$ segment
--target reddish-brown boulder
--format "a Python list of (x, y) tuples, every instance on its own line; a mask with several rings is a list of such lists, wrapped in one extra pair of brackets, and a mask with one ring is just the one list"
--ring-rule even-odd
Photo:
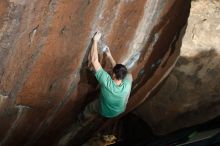
[[(71, 126), (76, 120), (77, 115), (87, 103), (96, 97), (97, 83), (93, 75), (87, 68), (87, 55), (91, 45), (91, 38), (98, 29), (104, 34), (100, 46), (107, 44), (110, 48), (116, 61), (124, 63), (131, 69), (134, 78), (133, 89), (128, 105), (127, 112), (131, 111), (144, 101), (167, 75), (175, 63), (179, 55), (182, 36), (184, 33), (190, 7), (190, 0), (137, 0), (112, 1), (86, 0), (59, 0), (33, 0), (29, 1), (25, 0), (0, 0), (0, 99), (0, 114), (1, 118), (0, 131), (0, 140), (2, 146), (27, 145), (67, 145), (70, 143), (73, 145), (79, 145), (93, 133), (110, 122), (101, 119), (97, 117), (88, 127), (83, 128), (78, 131), (72, 131)], [(100, 52), (102, 65), (107, 69), (109, 65)]]

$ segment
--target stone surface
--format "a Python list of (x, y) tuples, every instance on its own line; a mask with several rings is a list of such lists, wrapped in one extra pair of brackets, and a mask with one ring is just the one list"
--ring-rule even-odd
[(214, 0), (197, 0), (192, 2), (192, 6), (188, 23), (188, 25), (181, 49), (181, 55), (176, 65), (176, 66), (167, 79), (159, 92), (153, 97), (148, 100), (138, 109), (138, 113), (152, 128), (156, 134), (165, 134), (175, 130), (205, 122), (214, 118), (220, 115), (220, 38), (220, 1)]
[[(0, 146), (6, 146), (23, 145), (28, 146), (41, 145), (80, 145), (96, 131), (115, 121), (113, 120), (104, 120), (98, 117), (87, 126), (78, 131), (74, 131), (74, 123), (78, 114), (84, 107), (89, 102), (97, 97), (97, 83), (93, 75), (87, 68), (87, 56), (91, 46), (91, 40), (95, 32), (98, 30), (104, 34), (99, 47), (102, 47), (107, 44), (110, 48), (117, 62), (125, 63), (130, 69), (134, 78), (133, 88), (126, 112), (129, 112), (141, 104), (168, 74), (172, 68), (179, 54), (182, 37), (184, 33), (190, 7), (190, 0), (137, 0), (139, 1), (129, 0), (100, 1), (98, 0), (40, 0), (0, 0), (0, 99), (0, 115), (1, 119), (0, 130)], [(109, 64), (100, 51), (101, 62), (104, 68), (109, 70)]]

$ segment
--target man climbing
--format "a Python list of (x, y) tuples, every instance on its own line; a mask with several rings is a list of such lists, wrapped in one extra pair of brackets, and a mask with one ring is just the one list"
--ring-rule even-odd
[(99, 82), (101, 91), (98, 99), (87, 105), (84, 111), (81, 115), (80, 121), (81, 120), (83, 116), (83, 121), (86, 121), (87, 119), (91, 119), (94, 115), (98, 113), (104, 117), (108, 118), (112, 118), (117, 116), (123, 112), (125, 111), (127, 102), (130, 94), (132, 81), (132, 75), (128, 73), (127, 69), (124, 65), (120, 64), (116, 64), (115, 60), (113, 58), (109, 49), (107, 48), (105, 52), (113, 68), (112, 76), (109, 75), (102, 67), (98, 59), (98, 54), (97, 45), (101, 37), (101, 33), (97, 32), (93, 38), (93, 42), (92, 47), (90, 54), (91, 63), (95, 71), (95, 76), (98, 81)]

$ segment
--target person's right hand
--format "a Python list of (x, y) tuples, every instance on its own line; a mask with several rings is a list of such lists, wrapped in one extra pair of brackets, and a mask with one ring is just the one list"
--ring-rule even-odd
[(101, 33), (100, 32), (96, 32), (95, 36), (93, 38), (94, 41), (98, 42), (99, 41), (101, 37)]
[(108, 57), (112, 55), (111, 54), (109, 47), (107, 47), (105, 51), (105, 52)]

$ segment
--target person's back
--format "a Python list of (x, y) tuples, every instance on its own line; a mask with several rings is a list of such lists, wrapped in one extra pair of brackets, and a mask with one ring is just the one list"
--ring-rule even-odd
[(131, 88), (132, 80), (131, 74), (127, 74), (126, 76), (119, 85), (117, 85), (108, 73), (101, 68), (96, 72), (95, 76), (100, 84), (101, 88), (99, 99), (100, 97), (100, 112), (104, 117), (108, 117), (108, 118), (117, 116), (125, 110), (127, 102), (130, 92)]

